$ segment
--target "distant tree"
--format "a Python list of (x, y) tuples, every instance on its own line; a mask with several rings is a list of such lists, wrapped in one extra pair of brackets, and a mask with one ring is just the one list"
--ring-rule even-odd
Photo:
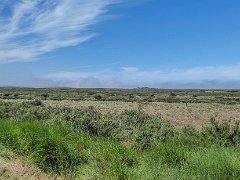
[(102, 98), (102, 96), (100, 95), (96, 95), (93, 97), (97, 100), (101, 100)]
[(177, 95), (173, 92), (171, 92), (170, 95), (172, 97), (176, 97)]
[(4, 96), (7, 97), (11, 95), (12, 94), (6, 93), (5, 92)]
[(40, 95), (45, 99), (43, 100), (48, 100), (46, 99), (50, 96), (49, 95), (48, 93), (45, 93), (43, 94)]

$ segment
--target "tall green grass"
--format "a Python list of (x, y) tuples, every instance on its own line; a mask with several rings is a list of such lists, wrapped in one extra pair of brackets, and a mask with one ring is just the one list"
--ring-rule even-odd
[(34, 163), (43, 170), (50, 173), (63, 174), (78, 179), (125, 179), (150, 179), (239, 179), (240, 175), (240, 124), (227, 122), (219, 123), (212, 118), (211, 125), (198, 131), (190, 127), (186, 127), (182, 129), (176, 129), (168, 122), (159, 117), (149, 116), (140, 110), (136, 111), (126, 111), (120, 114), (102, 114), (91, 107), (82, 109), (61, 108), (45, 107), (43, 104), (36, 101), (32, 101), (19, 104), (0, 102), (0, 156), (5, 156), (10, 152), (27, 157)]
[(139, 179), (144, 179), (148, 180), (157, 179), (195, 179), (209, 180), (216, 179), (239, 179), (240, 175), (240, 155), (239, 148), (233, 147), (208, 146), (204, 147), (199, 146), (193, 147), (186, 146), (173, 143), (167, 143), (153, 148), (145, 153), (143, 164), (139, 167), (137, 171)]
[(116, 179), (119, 177), (127, 178), (128, 174), (128, 169), (134, 166), (138, 163), (135, 157), (135, 154), (121, 145), (112, 141), (99, 138), (90, 137), (81, 133), (77, 133), (70, 129), (60, 125), (50, 125), (42, 122), (32, 121), (18, 122), (14, 121), (0, 120), (0, 144), (4, 146), (20, 156), (26, 156), (30, 159), (42, 169), (47, 172), (51, 172), (59, 174), (69, 174), (75, 177), (78, 171), (78, 175), (83, 175), (82, 171), (86, 171), (88, 169), (92, 169), (97, 172), (99, 177), (112, 177)]
[(0, 124), (1, 128), (0, 135), (0, 142), (5, 146), (9, 148), (14, 152), (20, 155), (27, 155), (41, 168), (46, 171), (59, 173), (67, 170), (71, 170), (75, 167), (82, 164), (86, 162), (86, 158), (83, 152), (84, 148), (74, 143), (75, 142), (79, 142), (79, 144), (85, 144), (86, 139), (82, 138), (77, 139), (72, 132), (60, 126), (50, 126), (46, 124), (41, 123), (32, 121), (21, 122), (5, 121), (2, 120)]
[[(239, 179), (240, 175), (240, 153), (238, 145), (227, 146), (207, 140), (204, 143), (194, 132), (187, 130), (176, 137), (170, 140), (154, 145), (149, 148), (140, 150), (133, 147), (127, 147), (118, 142), (101, 137), (95, 137), (75, 131), (62, 125), (50, 124), (45, 122), (29, 121), (22, 122), (18, 121), (0, 120), (0, 145), (6, 147), (0, 149), (8, 149), (20, 156), (26, 156), (42, 169), (47, 172), (51, 173), (64, 174), (76, 179), (117, 179), (115, 180), (135, 179), (145, 180), (164, 179)], [(199, 140), (192, 143), (187, 140), (194, 137)]]

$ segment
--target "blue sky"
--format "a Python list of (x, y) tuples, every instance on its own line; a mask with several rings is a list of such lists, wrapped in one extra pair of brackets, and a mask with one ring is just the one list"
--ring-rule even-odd
[(142, 86), (165, 88), (240, 88), (240, 10), (239, 12), (240, 2), (236, 0), (185, 0), (181, 1), (177, 0), (66, 0), (62, 1), (54, 0), (47, 1), (43, 0), (1, 0), (0, 9), (0, 86), (62, 87), (113, 87), (128, 88)]

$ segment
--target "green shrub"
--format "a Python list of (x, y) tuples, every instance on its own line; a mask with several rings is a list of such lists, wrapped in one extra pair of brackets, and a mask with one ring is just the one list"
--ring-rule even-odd
[(213, 117), (211, 120), (211, 126), (205, 128), (202, 133), (203, 137), (208, 140), (214, 143), (227, 146), (231, 145), (235, 145), (239, 144), (240, 140), (240, 128), (239, 124), (240, 122), (235, 122), (235, 124), (231, 124), (231, 123), (226, 121), (221, 123), (217, 122)]
[(126, 111), (119, 115), (119, 120), (118, 118), (119, 125), (117, 129), (116, 127), (115, 135), (122, 141), (128, 141), (138, 146), (143, 149), (147, 148), (155, 144), (159, 143), (164, 142), (170, 139), (174, 136), (174, 129), (172, 125), (171, 126), (169, 122), (165, 121), (158, 117), (153, 117), (146, 114), (142, 111), (136, 111), (130, 110), (132, 111)]
[(36, 100), (30, 102), (32, 105), (37, 106), (43, 106), (43, 102), (40, 100), (36, 99)]

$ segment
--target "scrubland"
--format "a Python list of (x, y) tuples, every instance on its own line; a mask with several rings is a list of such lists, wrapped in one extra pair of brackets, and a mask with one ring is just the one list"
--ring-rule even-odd
[[(0, 179), (130, 179), (234, 179), (238, 179), (240, 175), (240, 127), (238, 122), (240, 113), (238, 103), (225, 103), (214, 102), (210, 103), (196, 102), (177, 102), (173, 103), (165, 102), (148, 102), (138, 101), (134, 102), (95, 100), (78, 101), (72, 100), (50, 100), (51, 95), (43, 97), (36, 92), (32, 99), (4, 98), (0, 101)], [(210, 113), (213, 107), (221, 109), (215, 116)], [(196, 119), (190, 119), (197, 112)], [(203, 120), (197, 120), (202, 114)], [(184, 114), (176, 117), (177, 113)], [(190, 120), (186, 119), (188, 114)]]

